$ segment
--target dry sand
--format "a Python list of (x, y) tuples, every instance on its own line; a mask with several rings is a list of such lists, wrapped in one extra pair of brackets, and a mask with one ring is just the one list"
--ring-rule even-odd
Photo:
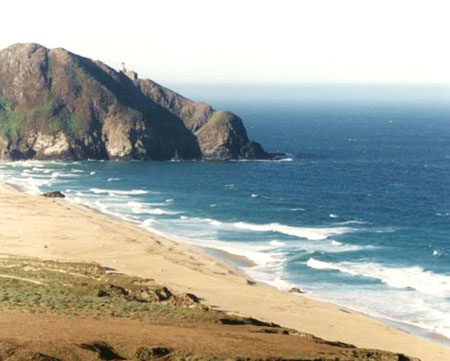
[(203, 250), (166, 239), (126, 222), (119, 221), (66, 201), (24, 194), (5, 184), (0, 184), (0, 253), (38, 257), (44, 259), (86, 261), (95, 261), (124, 273), (154, 279), (180, 292), (191, 292), (202, 298), (204, 302), (230, 312), (273, 322), (330, 340), (337, 340), (366, 348), (376, 348), (420, 357), (424, 361), (450, 361), (450, 348), (413, 335), (361, 314), (343, 309), (331, 304), (310, 299), (304, 296), (285, 293), (264, 285), (248, 285), (246, 279), (237, 270), (221, 261), (208, 256)]

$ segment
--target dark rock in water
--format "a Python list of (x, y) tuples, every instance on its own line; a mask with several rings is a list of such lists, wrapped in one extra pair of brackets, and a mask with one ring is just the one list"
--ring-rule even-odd
[(269, 157), (274, 160), (278, 160), (287, 158), (288, 155), (285, 153), (269, 153)]
[(52, 192), (43, 193), (42, 195), (43, 197), (54, 198), (65, 198), (65, 196), (62, 192), (58, 191), (54, 191)]
[(289, 293), (298, 293), (300, 294), (307, 293), (305, 292), (299, 288), (297, 287), (291, 287), (289, 291)]
[(244, 126), (240, 118), (230, 112), (216, 111), (206, 104), (192, 101), (148, 79), (140, 79), (135, 72), (116, 71), (101, 62), (82, 57), (61, 48), (48, 49), (38, 44), (14, 44), (0, 52), (0, 159), (82, 160), (89, 159), (127, 160), (134, 159), (144, 160), (197, 159), (217, 160), (271, 158), (260, 145), (249, 140)]

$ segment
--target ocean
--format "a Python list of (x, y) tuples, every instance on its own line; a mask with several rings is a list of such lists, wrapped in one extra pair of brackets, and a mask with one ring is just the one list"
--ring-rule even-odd
[(243, 118), (251, 138), (257, 140), (269, 151), (287, 153), (286, 158), (277, 161), (183, 162), (0, 162), (0, 179), (16, 184), (31, 193), (59, 190), (65, 193), (70, 201), (86, 205), (171, 238), (207, 248), (212, 254), (220, 250), (249, 258), (253, 264), (237, 263), (240, 268), (254, 279), (285, 290), (295, 285), (307, 292), (307, 296), (328, 301), (387, 320), (421, 328), (450, 338), (450, 101), (448, 89), (434, 88), (426, 92), (421, 88), (326, 87), (307, 87), (255, 93), (251, 90), (180, 86), (180, 90), (197, 99), (206, 100), (218, 108), (228, 108)]

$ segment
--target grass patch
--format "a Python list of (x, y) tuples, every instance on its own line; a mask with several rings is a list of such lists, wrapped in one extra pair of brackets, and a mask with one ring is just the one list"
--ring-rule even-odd
[(70, 113), (64, 105), (59, 101), (55, 99), (49, 94), (48, 94), (45, 101), (41, 102), (31, 110), (31, 117), (34, 124), (41, 124), (41, 127), (47, 127), (51, 134), (55, 134), (62, 132), (70, 137), (75, 137), (81, 134), (82, 130), (81, 122), (75, 114)]
[[(188, 307), (182, 307), (170, 304), (174, 300), (181, 296), (172, 294), (171, 298), (160, 300), (158, 294), (167, 295), (165, 289), (151, 281), (116, 273), (110, 273), (99, 265), (84, 263), (66, 263), (17, 258), (2, 258), (0, 261), (0, 308), (12, 310), (17, 309), (35, 313), (44, 313), (99, 318), (112, 316), (150, 321), (160, 323), (220, 322), (224, 315), (222, 313), (208, 310), (198, 304), (193, 304)], [(1, 276), (16, 277), (19, 279), (5, 278)], [(36, 284), (30, 281), (37, 281), (43, 284)]]
[(14, 110), (13, 104), (6, 98), (0, 94), (0, 136), (10, 139), (14, 140), (18, 138), (23, 128), (24, 119), (18, 112)]

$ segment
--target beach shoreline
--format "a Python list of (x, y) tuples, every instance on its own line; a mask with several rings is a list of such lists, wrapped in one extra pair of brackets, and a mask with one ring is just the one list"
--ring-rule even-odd
[[(45, 259), (94, 261), (122, 272), (143, 277), (150, 277), (179, 291), (189, 291), (201, 297), (208, 304), (226, 311), (267, 320), (327, 339), (351, 343), (359, 347), (378, 348), (419, 357), (424, 361), (439, 361), (450, 359), (450, 348), (413, 335), (371, 317), (352, 310), (344, 310), (339, 306), (300, 295), (287, 293), (266, 285), (250, 283), (235, 266), (251, 264), (241, 257), (220, 251), (213, 257), (204, 249), (165, 238), (135, 225), (72, 202), (50, 199), (24, 193), (10, 184), (0, 183), (0, 205), (7, 215), (0, 223), (0, 234), (5, 240), (0, 248), (0, 253), (39, 257)], [(232, 258), (232, 265), (223, 261)]]
[[(398, 320), (391, 319), (380, 317), (356, 310), (347, 306), (338, 304), (324, 299), (312, 297), (312, 293), (304, 292), (300, 294), (305, 297), (322, 302), (326, 302), (338, 307), (342, 310), (346, 310), (352, 313), (358, 313), (367, 317), (375, 319), (394, 327), (401, 331), (403, 331), (419, 337), (450, 348), (450, 339), (443, 335), (426, 329), (419, 326)], [(244, 256), (234, 255), (228, 252), (217, 249), (211, 249), (212, 252), (205, 247), (207, 253), (224, 261), (232, 266), (241, 267), (250, 267), (255, 264), (250, 260), (245, 258)], [(242, 275), (254, 282), (262, 284), (265, 286), (274, 288), (281, 292), (289, 293), (288, 291), (284, 291), (264, 282), (253, 279), (242, 270)], [(292, 292), (293, 295), (301, 295), (297, 292)]]
[[(352, 308), (329, 301), (325, 299), (317, 298), (312, 297), (312, 293), (304, 292), (300, 294), (311, 299), (329, 303), (343, 310), (353, 313), (358, 313), (367, 317), (375, 319), (398, 329), (447, 347), (450, 347), (450, 339), (443, 335), (426, 329), (419, 326), (398, 320), (391, 319), (380, 317), (356, 310)], [(224, 261), (232, 266), (241, 267), (251, 267), (256, 264), (243, 256), (237, 255), (218, 249), (203, 247), (198, 247), (206, 250), (207, 253)], [(258, 280), (253, 279), (242, 270), (242, 275), (248, 278), (253, 282), (259, 283), (272, 288), (276, 289), (281, 292), (288, 292), (279, 289), (271, 285)], [(291, 293), (295, 295), (299, 293), (295, 292)]]

